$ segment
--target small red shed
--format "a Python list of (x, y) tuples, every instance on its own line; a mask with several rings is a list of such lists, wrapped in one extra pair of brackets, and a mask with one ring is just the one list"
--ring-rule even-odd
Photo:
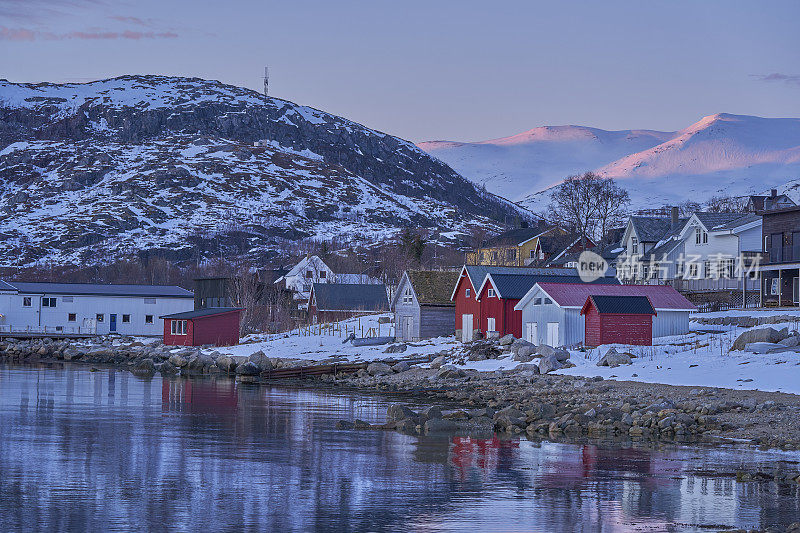
[(652, 319), (656, 312), (651, 302), (647, 296), (639, 295), (589, 295), (579, 314), (585, 315), (585, 345), (592, 346), (616, 343), (634, 345), (652, 345)]
[(199, 346), (209, 344), (217, 346), (224, 346), (237, 345), (239, 341), (240, 321), (240, 308), (207, 308), (163, 316), (159, 317), (164, 320), (164, 328), (163, 341), (165, 345), (192, 346)]

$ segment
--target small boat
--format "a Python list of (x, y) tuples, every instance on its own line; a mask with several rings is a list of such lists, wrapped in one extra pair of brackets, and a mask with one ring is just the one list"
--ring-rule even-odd
[(353, 346), (369, 346), (382, 345), (394, 342), (396, 337), (386, 336), (375, 336), (377, 337), (353, 338), (351, 340)]

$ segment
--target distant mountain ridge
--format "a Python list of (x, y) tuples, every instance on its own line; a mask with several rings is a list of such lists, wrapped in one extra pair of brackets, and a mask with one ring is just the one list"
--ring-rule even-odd
[(797, 197), (800, 180), (800, 118), (766, 118), (722, 113), (708, 116), (677, 133), (646, 130), (608, 131), (580, 126), (544, 126), (510, 137), (475, 143), (458, 143), (450, 141), (419, 142), (420, 147), (448, 164), (464, 176), (485, 187), (488, 191), (503, 195), (533, 210), (542, 209), (548, 202), (546, 190), (567, 176), (591, 170), (605, 176), (613, 177), (632, 194), (633, 207), (650, 207), (689, 200), (701, 201), (716, 195), (740, 195), (762, 193), (773, 187)]
[(0, 81), (0, 264), (103, 262), (133, 254), (156, 253), (178, 260), (223, 255), (245, 255), (262, 259), (280, 249), (283, 242), (307, 238), (369, 244), (389, 240), (404, 226), (423, 227), (445, 236), (467, 231), (473, 223), (497, 228), (497, 222), (524, 214), (518, 206), (485, 192), (410, 142), (324, 112), (215, 81), (163, 76), (124, 76), (82, 84), (23, 84)]

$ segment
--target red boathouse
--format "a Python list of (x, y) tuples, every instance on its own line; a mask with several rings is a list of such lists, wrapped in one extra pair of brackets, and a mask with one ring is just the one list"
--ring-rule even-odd
[(219, 346), (237, 345), (239, 341), (240, 323), (240, 313), (242, 309), (236, 308), (208, 308), (162, 316), (161, 317), (164, 321), (163, 341), (165, 345), (190, 346), (212, 345)]
[(651, 302), (647, 296), (639, 295), (589, 295), (579, 314), (585, 315), (585, 345), (590, 346), (618, 343), (623, 344), (652, 346), (652, 320), (656, 312)]

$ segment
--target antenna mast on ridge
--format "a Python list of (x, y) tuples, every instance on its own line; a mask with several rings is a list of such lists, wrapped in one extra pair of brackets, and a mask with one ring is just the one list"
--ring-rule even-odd
[(264, 103), (266, 103), (269, 96), (269, 67), (264, 67)]

